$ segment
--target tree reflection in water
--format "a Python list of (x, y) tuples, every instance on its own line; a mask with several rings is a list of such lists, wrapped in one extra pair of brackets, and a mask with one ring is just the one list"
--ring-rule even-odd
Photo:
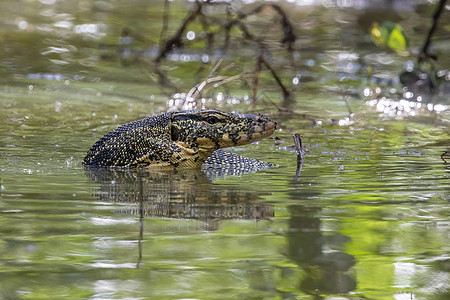
[[(351, 273), (351, 268), (355, 263), (355, 257), (341, 251), (345, 243), (349, 242), (350, 238), (344, 235), (323, 235), (322, 233), (320, 212), (321, 214), (322, 208), (317, 206), (310, 206), (299, 204), (289, 206), (290, 217), (287, 237), (288, 243), (288, 257), (303, 269), (306, 273), (299, 284), (299, 289), (307, 294), (315, 295), (315, 299), (323, 299), (322, 294), (344, 294), (352, 291), (356, 289), (356, 279)], [(303, 164), (303, 156), (297, 165), (297, 171), (291, 183), (294, 191), (301, 180), (301, 171)], [(307, 195), (291, 192), (292, 198), (307, 197)], [(310, 196), (316, 193), (312, 191)]]
[(349, 241), (348, 237), (341, 235), (323, 235), (321, 229), (321, 222), (319, 217), (314, 217), (320, 212), (321, 208), (317, 207), (311, 207), (300, 205), (293, 205), (289, 207), (291, 215), (289, 223), (289, 229), (287, 237), (288, 241), (288, 256), (306, 272), (306, 276), (302, 278), (299, 289), (308, 294), (316, 294), (319, 300), (321, 294), (341, 294), (350, 292), (356, 288), (356, 281), (348, 272), (355, 263), (355, 259), (352, 255), (339, 251), (325, 251), (326, 248), (339, 248), (339, 246)]

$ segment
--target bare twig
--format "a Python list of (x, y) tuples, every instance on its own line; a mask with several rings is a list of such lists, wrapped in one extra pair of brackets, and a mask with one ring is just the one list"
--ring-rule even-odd
[(194, 86), (188, 93), (186, 98), (192, 101), (196, 101), (198, 98), (200, 94), (203, 89), (207, 84), (219, 81), (225, 80), (228, 77), (222, 76), (217, 76), (215, 77), (207, 78), (207, 79), (200, 83)]
[(262, 58), (262, 61), (265, 66), (271, 71), (272, 75), (282, 90), (284, 98), (286, 99), (290, 97), (290, 93), (288, 89), (285, 87), (280, 78), (276, 72), (267, 61)]
[(300, 158), (300, 159), (303, 163), (303, 155), (305, 152), (304, 148), (303, 150), (302, 142), (300, 134), (296, 133), (294, 133), (293, 136), (294, 141), (297, 153)]
[(450, 161), (450, 151), (448, 151), (444, 152), (444, 153), (440, 155), (440, 158), (445, 162), (443, 163), (447, 164), (447, 160), (445, 159), (449, 159)]
[[(229, 45), (230, 33), (231, 29), (235, 26), (239, 28), (244, 38), (255, 43), (259, 47), (259, 51), (255, 65), (252, 90), (253, 94), (252, 103), (254, 109), (256, 104), (259, 76), (263, 65), (270, 71), (272, 76), (280, 87), (282, 91), (284, 99), (288, 99), (291, 93), (283, 83), (277, 72), (264, 57), (264, 53), (269, 51), (263, 43), (264, 36), (257, 36), (252, 33), (247, 26), (244, 19), (251, 15), (260, 13), (264, 8), (269, 7), (279, 16), (283, 34), (281, 43), (286, 46), (289, 51), (292, 51), (296, 38), (291, 24), (284, 10), (279, 5), (269, 3), (260, 5), (249, 12), (239, 12), (233, 17), (230, 9), (227, 9), (227, 22), (221, 25), (217, 32), (210, 32), (210, 23), (220, 23), (219, 21), (203, 14), (202, 9), (204, 5), (214, 5), (208, 1), (196, 1), (195, 6), (187, 15), (178, 29), (172, 36), (165, 41), (163, 40), (167, 30), (167, 25), (169, 17), (169, 1), (166, 0), (160, 42), (160, 50), (152, 65), (153, 69), (160, 79), (160, 84), (164, 85), (168, 85), (179, 90), (175, 84), (171, 83), (166, 74), (160, 69), (159, 64), (173, 49), (182, 46), (184, 34), (189, 24), (195, 20), (198, 19), (207, 33), (209, 42), (214, 41), (214, 35), (224, 29), (225, 35), (225, 40), (222, 50), (226, 49)], [(214, 83), (214, 87), (220, 86), (237, 78), (243, 78), (242, 75), (238, 75), (230, 77), (217, 76), (213, 77), (222, 63), (221, 59), (211, 71), (206, 80), (200, 83), (190, 90), (185, 101), (194, 104), (207, 84)], [(222, 73), (228, 70), (234, 65), (231, 64), (222, 69)]]
[(139, 268), (142, 262), (142, 250), (143, 240), (144, 220), (144, 214), (143, 201), (144, 203), (143, 194), (143, 184), (142, 177), (138, 177), (139, 188), (139, 192), (138, 196), (139, 204), (139, 214), (140, 218), (139, 219), (139, 224), (140, 230), (139, 230), (138, 251), (138, 260), (135, 268)]
[(221, 71), (223, 73), (229, 70), (235, 66), (235, 65), (234, 63), (230, 63), (230, 64), (223, 68)]
[(281, 18), (281, 24), (283, 32), (283, 37), (281, 41), (282, 45), (287, 45), (287, 49), (292, 52), (293, 46), (296, 40), (296, 35), (294, 34), (293, 27), (284, 11), (279, 5), (270, 3), (266, 3), (261, 5), (250, 11), (246, 13), (240, 11), (234, 19), (231, 18), (231, 13), (227, 11), (228, 22), (221, 25), (221, 29), (225, 30), (225, 39), (223, 49), (228, 49), (230, 35), (230, 31), (233, 26), (239, 26), (239, 27), (243, 33), (245, 38), (254, 41), (259, 41), (256, 37), (251, 34), (247, 27), (247, 26), (241, 21), (249, 16), (260, 13), (265, 7), (271, 7)]
[(347, 91), (345, 91), (342, 85), (339, 85), (339, 87), (341, 94), (343, 100), (345, 104), (349, 114), (349, 117), (353, 116), (353, 112), (352, 111), (349, 103), (348, 102), (348, 96), (346, 94)]
[(353, 113), (349, 104), (348, 101), (347, 97), (343, 97), (343, 99), (346, 105), (347, 109), (349, 113), (349, 117), (353, 116)]
[(306, 152), (303, 147), (302, 144), (302, 142), (300, 134), (296, 133), (293, 133), (293, 137), (295, 145), (297, 152), (297, 161), (296, 178), (299, 178), (302, 169), (303, 163), (304, 161), (303, 156)]
[[(251, 15), (257, 14), (261, 12), (265, 7), (271, 7), (281, 18), (281, 24), (283, 31), (283, 38), (280, 43), (287, 45), (288, 50), (291, 51), (293, 50), (293, 45), (296, 40), (296, 36), (293, 31), (293, 27), (290, 22), (285, 12), (279, 5), (271, 3), (267, 3), (261, 5), (257, 7), (253, 10), (247, 13), (239, 13), (237, 17), (238, 22), (233, 22), (229, 24), (231, 27), (237, 23), (241, 26), (242, 22), (239, 21)], [(246, 28), (243, 29), (246, 31)], [(249, 37), (252, 35), (248, 35)], [(235, 21), (237, 20), (232, 20)], [(246, 34), (247, 37), (247, 33)]]
[(210, 29), (210, 24), (209, 24), (207, 16), (205, 14), (201, 13), (200, 15), (199, 13), (199, 22), (201, 23), (203, 31), (205, 34), (206, 45), (205, 50), (208, 52), (210, 52), (213, 46), (214, 42), (215, 34)]
[[(213, 78), (212, 76), (216, 73), (217, 69), (219, 68), (223, 61), (223, 59), (220, 59), (214, 66), (207, 77), (204, 81), (194, 86), (188, 93), (185, 101), (190, 102), (192, 102), (192, 105), (197, 106), (197, 101), (202, 90), (206, 85), (213, 82), (221, 81), (223, 82), (215, 85), (217, 86), (226, 83), (230, 81), (228, 77), (222, 76), (217, 76)], [(223, 69), (228, 70), (230, 67), (230, 65), (229, 65)]]
[(151, 64), (152, 67), (155, 73), (159, 76), (160, 80), (160, 84), (168, 86), (175, 90), (179, 92), (183, 90), (171, 81), (169, 79), (165, 73), (163, 72), (159, 66), (159, 64)]
[(242, 78), (243, 75), (241, 74), (239, 74), (234, 76), (228, 77), (224, 77), (226, 78), (220, 81), (221, 82), (216, 83), (211, 87), (207, 89), (205, 89), (205, 93), (208, 93), (211, 89), (216, 88), (220, 86), (228, 83), (232, 81), (237, 79)]
[(182, 37), (185, 30), (188, 24), (194, 20), (201, 13), (202, 5), (200, 2), (196, 2), (196, 8), (190, 12), (190, 13), (186, 18), (178, 29), (176, 33), (168, 40), (165, 42), (163, 48), (162, 46), (158, 55), (155, 60), (155, 62), (160, 62), (162, 58), (163, 58), (175, 47), (180, 47), (182, 44)]
[(183, 107), (187, 109), (195, 108), (196, 107), (198, 103), (197, 102), (200, 96), (201, 92), (205, 87), (207, 85), (216, 82), (213, 87), (209, 88), (210, 89), (205, 89), (205, 92), (207, 92), (213, 88), (217, 88), (218, 86), (223, 85), (236, 79), (241, 78), (241, 74), (240, 74), (233, 76), (229, 77), (223, 76), (219, 76), (208, 78), (195, 86), (189, 91), (183, 104)]
[(236, 23), (238, 24), (240, 29), (243, 33), (244, 37), (249, 40), (257, 41), (256, 37), (250, 33), (250, 32), (247, 27), (243, 22), (239, 21)]
[(215, 73), (223, 61), (222, 57), (220, 60), (219, 58), (219, 60), (210, 72), (207, 78), (208, 78), (212, 77), (214, 73)]
[[(143, 62), (147, 64), (152, 67), (153, 71), (158, 75), (159, 81), (160, 82), (157, 82), (160, 87), (169, 87), (173, 90), (177, 92), (181, 92), (183, 88), (181, 88), (174, 83), (170, 81), (166, 74), (164, 72), (159, 66), (159, 64), (155, 63), (150, 63), (144, 60), (140, 60)], [(142, 68), (142, 69), (150, 79), (154, 80), (153, 79), (145, 68)]]
[(279, 5), (271, 3), (272, 8), (281, 16), (281, 23), (283, 30), (284, 35), (282, 41), (281, 40), (282, 43), (287, 45), (288, 50), (291, 51), (293, 50), (293, 44), (294, 44), (296, 40), (296, 36), (293, 31), (293, 27), (290, 22), (286, 14)]
[(259, 78), (259, 74), (261, 70), (263, 60), (263, 56), (262, 51), (259, 51), (258, 54), (255, 65), (255, 68), (253, 76), (253, 85), (252, 89), (253, 94), (252, 101), (252, 108), (254, 109), (256, 106), (258, 84)]
[(436, 30), (438, 21), (445, 6), (446, 0), (439, 0), (439, 5), (435, 12), (433, 16), (433, 22), (426, 39), (424, 45), (421, 50), (418, 57), (418, 63), (420, 64), (424, 59), (429, 58), (430, 58), (430, 54), (428, 53), (430, 44), (431, 44), (431, 38), (435, 30)]
[(169, 15), (169, 5), (170, 1), (169, 0), (165, 0), (164, 3), (164, 11), (163, 18), (162, 29), (160, 35), (160, 49), (164, 48), (163, 47), (164, 41), (164, 37), (168, 27)]

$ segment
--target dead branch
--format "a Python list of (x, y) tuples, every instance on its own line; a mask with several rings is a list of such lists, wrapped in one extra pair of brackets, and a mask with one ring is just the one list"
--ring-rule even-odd
[(169, 19), (169, 5), (170, 1), (169, 0), (165, 0), (164, 3), (164, 11), (163, 16), (162, 29), (160, 35), (160, 48), (161, 50), (164, 46), (163, 43), (165, 34), (167, 31)]
[(258, 54), (257, 59), (255, 63), (255, 68), (253, 76), (253, 84), (252, 91), (253, 95), (252, 100), (252, 108), (254, 109), (256, 105), (258, 85), (259, 78), (259, 74), (261, 70), (263, 60), (263, 56), (262, 51), (259, 51)]
[(248, 12), (238, 12), (237, 17), (231, 20), (231, 14), (228, 10), (227, 15), (230, 19), (227, 23), (221, 25), (221, 27), (225, 32), (225, 39), (223, 47), (224, 50), (228, 49), (230, 36), (230, 32), (233, 26), (238, 26), (243, 33), (245, 38), (253, 41), (258, 42), (258, 40), (255, 36), (251, 34), (247, 27), (247, 26), (241, 21), (249, 16), (257, 14), (261, 12), (265, 7), (269, 7), (273, 9), (281, 18), (281, 25), (283, 34), (283, 38), (281, 39), (281, 43), (287, 46), (288, 51), (293, 51), (293, 46), (295, 42), (297, 37), (294, 33), (293, 27), (284, 11), (279, 5), (270, 3), (266, 3), (259, 6), (252, 10)]
[[(293, 27), (289, 20), (286, 13), (284, 11), (279, 5), (271, 3), (268, 3), (260, 5), (253, 10), (247, 13), (242, 13), (242, 12), (237, 15), (237, 20), (234, 20), (227, 24), (230, 28), (237, 24), (243, 24), (241, 20), (251, 15), (257, 14), (261, 12), (265, 7), (269, 7), (273, 9), (281, 18), (281, 24), (283, 32), (283, 37), (281, 41), (282, 44), (287, 45), (288, 50), (291, 51), (293, 50), (293, 45), (296, 40), (296, 36), (294, 33)], [(250, 36), (245, 26), (244, 30), (243, 30), (246, 36), (250, 37)]]
[(211, 83), (225, 80), (229, 77), (222, 76), (218, 76), (216, 77), (208, 78), (202, 82), (194, 86), (188, 93), (186, 97), (186, 101), (196, 102), (198, 99), (201, 92), (205, 87), (207, 85)]
[[(159, 64), (155, 63), (150, 63), (144, 60), (140, 61), (150, 66), (157, 75), (158, 75), (159, 81), (157, 82), (160, 88), (165, 87), (169, 87), (176, 92), (181, 92), (182, 88), (178, 86), (169, 79), (165, 73), (159, 66)], [(148, 72), (145, 68), (141, 68), (146, 74), (149, 78), (153, 80), (149, 73)]]
[(175, 47), (181, 47), (182, 43), (182, 37), (186, 28), (189, 23), (196, 19), (197, 16), (201, 13), (202, 5), (200, 2), (196, 2), (196, 9), (192, 10), (188, 16), (185, 19), (174, 35), (168, 40), (164, 43), (164, 47), (161, 47), (160, 51), (158, 55), (155, 59), (155, 62), (160, 62), (162, 58), (163, 58)]
[(426, 58), (430, 58), (431, 56), (428, 51), (429, 51), (429, 47), (431, 43), (431, 38), (437, 27), (437, 24), (442, 12), (443, 11), (445, 6), (446, 0), (439, 0), (439, 5), (435, 12), (433, 16), (433, 22), (426, 39), (424, 45), (421, 50), (418, 57), (418, 62), (419, 64), (425, 60)]
[(241, 74), (229, 77), (223, 76), (219, 76), (208, 78), (202, 82), (193, 87), (188, 93), (182, 105), (185, 109), (189, 109), (194, 108), (198, 106), (198, 99), (200, 98), (201, 92), (208, 84), (215, 83), (212, 88), (205, 89), (205, 92), (209, 92), (212, 89), (230, 82), (237, 79), (241, 78)]
[(293, 137), (297, 153), (303, 163), (303, 155), (305, 152), (305, 151), (302, 145), (302, 140), (300, 134), (296, 133), (293, 133)]
[(270, 4), (275, 11), (281, 16), (281, 23), (284, 35), (282, 40), (281, 41), (282, 44), (286, 44), (289, 51), (293, 51), (293, 46), (296, 40), (296, 36), (293, 31), (293, 27), (290, 22), (286, 14), (279, 5), (275, 4), (271, 3), (273, 4)]
[(209, 78), (213, 76), (213, 75), (217, 70), (220, 66), (223, 61), (223, 59), (221, 58), (212, 69), (209, 74), (207, 78)]
[(444, 152), (444, 153), (440, 155), (440, 158), (443, 160), (446, 165), (447, 163), (447, 159), (449, 159), (450, 161), (450, 151), (448, 151)]
[[(281, 43), (287, 47), (288, 51), (292, 51), (296, 38), (293, 28), (285, 12), (279, 5), (270, 3), (262, 4), (248, 12), (238, 12), (235, 17), (232, 17), (231, 11), (227, 9), (227, 22), (221, 26), (218, 32), (209, 32), (210, 21), (218, 23), (218, 21), (204, 15), (202, 12), (203, 5), (210, 5), (213, 3), (196, 1), (195, 6), (188, 14), (176, 32), (167, 41), (163, 42), (162, 41), (167, 30), (167, 24), (169, 16), (168, 11), (169, 4), (166, 0), (163, 20), (163, 28), (161, 33), (161, 44), (159, 52), (152, 65), (155, 72), (160, 78), (160, 83), (178, 89), (168, 78), (166, 74), (159, 68), (160, 61), (167, 56), (167, 54), (175, 48), (182, 46), (184, 34), (188, 25), (198, 18), (203, 27), (208, 33), (208, 46), (214, 39), (214, 35), (224, 29), (225, 35), (224, 50), (229, 47), (230, 31), (234, 26), (238, 27), (245, 39), (256, 43), (260, 49), (257, 58), (253, 75), (253, 85), (252, 90), (253, 94), (252, 103), (254, 109), (256, 104), (259, 76), (263, 65), (269, 70), (282, 91), (284, 99), (290, 98), (291, 93), (283, 83), (280, 77), (271, 64), (264, 59), (264, 51), (268, 51), (262, 42), (264, 38), (256, 36), (252, 34), (243, 20), (249, 16), (260, 13), (264, 8), (269, 7), (279, 16), (283, 34)], [(221, 60), (211, 71), (207, 79), (200, 83), (190, 90), (185, 101), (195, 104), (205, 86), (211, 83), (216, 87), (242, 77), (241, 75), (229, 77), (218, 76), (212, 77), (219, 67)], [(232, 66), (230, 65), (221, 71), (225, 71)]]
[(262, 59), (262, 63), (267, 67), (265, 68), (269, 69), (272, 75), (281, 89), (282, 89), (284, 98), (286, 99), (290, 97), (290, 93), (288, 89), (285, 87), (280, 78), (276, 72), (267, 61), (263, 58)]
[(234, 67), (235, 65), (234, 63), (230, 63), (230, 64), (223, 68), (221, 71), (223, 73)]
[[(348, 101), (348, 97), (347, 93), (346, 89), (345, 91), (342, 85), (339, 85), (340, 93), (341, 91), (341, 96), (345, 104), (349, 114), (349, 117), (352, 117), (353, 115), (353, 113), (351, 109), (350, 105)], [(343, 77), (341, 80), (342, 81)]]
[(211, 90), (220, 86), (228, 83), (234, 80), (242, 78), (243, 75), (241, 74), (240, 74), (233, 76), (229, 77), (225, 77), (224, 79), (219, 82), (214, 84), (212, 87), (205, 89), (205, 93), (207, 93)]
[(302, 145), (302, 142), (300, 134), (296, 133), (293, 133), (293, 137), (295, 146), (297, 151), (297, 162), (296, 177), (299, 179), (302, 168), (304, 160), (303, 156), (306, 152)]

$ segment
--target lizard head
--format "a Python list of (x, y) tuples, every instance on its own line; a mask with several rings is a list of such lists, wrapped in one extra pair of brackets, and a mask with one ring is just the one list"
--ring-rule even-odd
[(213, 109), (208, 110), (186, 111), (174, 112), (171, 117), (171, 140), (181, 147), (207, 153), (211, 153), (220, 148), (243, 145), (254, 142), (271, 135), (276, 128), (276, 123), (265, 117), (260, 115), (228, 113)]

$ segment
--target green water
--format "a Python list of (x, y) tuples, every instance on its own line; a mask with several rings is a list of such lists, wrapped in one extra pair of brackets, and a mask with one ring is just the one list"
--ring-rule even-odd
[[(276, 86), (268, 74), (263, 74), (260, 99), (255, 109), (277, 121), (279, 128), (272, 138), (229, 151), (279, 164), (277, 168), (262, 170), (254, 174), (209, 178), (201, 171), (183, 170), (176, 172), (88, 171), (80, 164), (89, 147), (104, 134), (121, 124), (169, 109), (171, 94), (146, 76), (146, 65), (123, 65), (118, 57), (109, 62), (98, 59), (105, 54), (97, 45), (116, 40), (124, 23), (150, 36), (149, 29), (158, 40), (163, 9), (163, 2), (153, 7), (144, 1), (135, 1), (133, 7), (119, 1), (113, 3), (84, 1), (79, 3), (43, 1), (15, 6), (2, 1), (2, 42), (2, 84), (0, 88), (0, 164), (1, 188), (0, 211), (0, 299), (370, 299), (448, 299), (450, 295), (450, 164), (439, 157), (450, 148), (449, 110), (435, 111), (417, 109), (415, 114), (380, 112), (369, 102), (377, 98), (362, 96), (367, 88), (376, 90), (363, 73), (352, 73), (352, 81), (340, 83), (361, 96), (347, 98), (354, 116), (347, 120), (348, 112), (340, 90), (339, 73), (327, 69), (340, 63), (334, 58), (336, 49), (346, 53), (348, 45), (315, 40), (316, 32), (326, 32), (325, 41), (340, 40), (344, 35), (334, 36), (341, 17), (355, 18), (355, 11), (361, 16), (365, 11), (315, 8), (293, 10), (293, 20), (303, 20), (304, 37), (316, 46), (320, 55), (305, 49), (304, 60), (314, 57), (315, 65), (304, 69), (311, 80), (297, 86), (290, 84), (294, 94), (293, 114), (282, 113), (268, 103), (268, 97), (279, 107), (285, 105)], [(73, 25), (102, 22), (107, 29), (104, 37), (74, 37), (60, 31), (34, 31), (39, 38), (13, 25), (23, 20), (36, 27), (70, 19)], [(231, 111), (255, 111), (246, 100), (251, 95), (244, 85), (232, 84), (230, 90), (220, 89), (211, 92), (209, 106)], [(177, 84), (187, 90), (208, 74), (213, 66), (207, 65), (201, 73), (191, 77), (193, 66), (171, 61), (165, 66)], [(69, 42), (78, 48), (59, 58), (69, 64), (50, 62), (42, 50)], [(401, 67), (407, 59), (392, 53), (383, 53), (396, 63), (377, 67), (380, 74), (395, 76), (395, 66)], [(292, 138), (294, 132), (301, 133), (307, 152), (300, 170)], [(182, 1), (172, 5), (173, 31), (190, 6)], [(444, 92), (423, 96), (424, 102), (449, 107), (448, 95)], [(400, 10), (399, 14), (412, 15), (425, 25), (427, 14)], [(227, 104), (218, 100), (217, 92), (233, 94), (234, 100)], [(365, 40), (364, 34), (342, 24), (356, 40)], [(364, 53), (379, 51), (367, 43), (354, 50)], [(242, 64), (251, 66), (253, 58), (243, 57)], [(283, 79), (291, 83), (293, 74), (288, 70)], [(63, 74), (61, 80), (40, 74), (45, 74)], [(66, 18), (62, 13), (73, 14), (75, 19)], [(306, 13), (310, 19), (299, 18)]]

